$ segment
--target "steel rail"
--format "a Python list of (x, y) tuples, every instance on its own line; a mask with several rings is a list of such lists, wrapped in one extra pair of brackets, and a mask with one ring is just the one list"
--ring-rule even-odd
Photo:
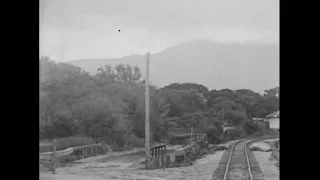
[(247, 151), (247, 144), (253, 141), (254, 140), (250, 140), (252, 141), (246, 142), (244, 146), (245, 146), (245, 151), (246, 157), (248, 168), (250, 179), (250, 180), (254, 180), (253, 179), (250, 163), (249, 158)]
[[(246, 140), (241, 140), (239, 141), (238, 141), (234, 143), (233, 144), (231, 148), (228, 160), (224, 174), (223, 180), (227, 180), (227, 177), (229, 169), (230, 164), (234, 150), (234, 147), (241, 142), (245, 141)], [(250, 179), (250, 180), (254, 180), (253, 179), (250, 163), (249, 158), (247, 151), (247, 144), (255, 140), (251, 140), (247, 142), (246, 141), (244, 145), (245, 147), (246, 160), (247, 162), (248, 168)]]

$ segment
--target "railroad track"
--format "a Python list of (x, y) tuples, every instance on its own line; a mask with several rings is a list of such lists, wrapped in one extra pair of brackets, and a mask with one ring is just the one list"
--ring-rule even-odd
[(248, 145), (257, 140), (240, 140), (235, 142), (229, 146), (228, 150), (223, 155), (219, 165), (214, 174), (212, 180), (264, 180), (263, 173), (260, 168), (259, 165), (250, 149)]

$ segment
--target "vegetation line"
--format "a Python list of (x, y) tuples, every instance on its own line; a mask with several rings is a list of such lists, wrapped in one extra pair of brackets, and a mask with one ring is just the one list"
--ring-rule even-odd
[[(39, 130), (40, 140), (58, 138), (57, 151), (72, 147), (99, 143), (108, 144), (114, 151), (144, 146), (145, 130), (145, 111), (144, 80), (138, 67), (120, 64), (114, 67), (107, 65), (98, 69), (96, 74), (90, 74), (75, 66), (64, 63), (56, 63), (47, 57), (41, 57), (40, 62), (40, 107)], [(253, 122), (253, 117), (263, 117), (279, 109), (279, 87), (266, 90), (263, 95), (248, 89), (229, 90), (231, 89), (211, 90), (202, 85), (193, 83), (174, 83), (161, 88), (150, 86), (150, 137), (151, 143), (166, 142), (178, 134), (190, 133), (193, 127), (193, 133), (207, 133), (209, 144), (214, 144), (224, 141), (254, 135), (263, 135), (267, 130), (264, 125), (259, 125)], [(234, 127), (234, 129), (223, 132), (226, 125)], [(51, 151), (40, 146), (41, 152)]]

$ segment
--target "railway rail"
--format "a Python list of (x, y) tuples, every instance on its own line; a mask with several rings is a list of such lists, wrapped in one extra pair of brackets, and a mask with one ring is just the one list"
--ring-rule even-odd
[(248, 156), (246, 142), (242, 140), (234, 143), (233, 144), (230, 151), (228, 160), (226, 168), (224, 173), (223, 180), (241, 179), (252, 180), (253, 180), (252, 172), (251, 171), (250, 162)]
[(240, 140), (233, 143), (229, 146), (227, 151), (223, 155), (219, 165), (214, 174), (212, 180), (264, 180), (264, 176), (262, 171), (260, 167), (253, 154), (248, 146), (252, 143), (264, 139), (270, 139), (268, 138), (264, 138), (260, 139), (250, 139)]

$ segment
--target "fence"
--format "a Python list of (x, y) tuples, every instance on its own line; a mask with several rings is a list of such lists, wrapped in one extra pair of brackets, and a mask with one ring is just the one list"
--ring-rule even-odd
[(166, 144), (162, 144), (151, 147), (150, 150), (151, 159), (149, 165), (147, 165), (147, 169), (167, 168), (168, 163), (174, 163), (180, 159), (181, 160), (185, 160), (188, 153), (199, 151), (200, 147), (201, 149), (201, 144), (205, 143), (206, 139), (206, 135), (201, 133), (195, 133), (197, 134), (193, 134), (191, 139), (187, 139), (191, 137), (190, 134), (184, 135), (180, 135), (179, 138), (183, 137), (184, 138), (185, 138), (188, 145), (179, 150), (175, 150), (172, 152), (168, 153), (166, 148)]
[(40, 152), (39, 163), (50, 169), (55, 175), (56, 171), (56, 166), (59, 161), (60, 158), (65, 157), (72, 154), (78, 157), (78, 159), (82, 159), (86, 157), (99, 155), (104, 153), (101, 142), (100, 144), (95, 144), (82, 146), (70, 148), (64, 150), (58, 151), (56, 151), (56, 141), (54, 140), (52, 144), (53, 148), (53, 152), (49, 152), (41, 153)]
[(159, 144), (161, 145), (156, 145), (150, 148), (150, 150), (151, 160), (149, 165), (147, 165), (147, 169), (152, 169), (165, 168), (166, 166), (166, 144)]

